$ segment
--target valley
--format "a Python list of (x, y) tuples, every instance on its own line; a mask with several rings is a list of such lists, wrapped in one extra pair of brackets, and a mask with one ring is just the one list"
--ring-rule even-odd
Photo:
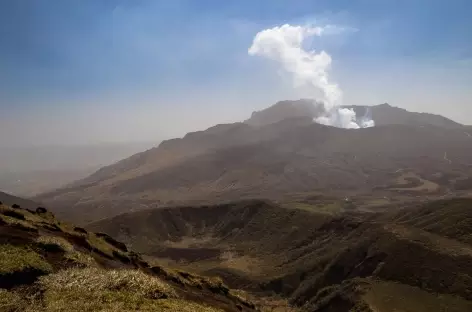
[[(472, 199), (454, 199), (421, 204), (381, 213), (363, 213), (355, 212), (336, 215), (297, 209), (287, 209), (270, 202), (253, 200), (212, 206), (164, 208), (125, 214), (88, 225), (91, 230), (102, 230), (143, 254), (148, 261), (158, 263), (205, 275), (219, 275), (229, 286), (264, 296), (272, 295), (285, 297), (294, 305), (313, 311), (347, 311), (355, 307), (371, 311), (428, 311), (428, 305), (444, 305), (455, 311), (466, 311), (470, 306), (472, 283), (472, 248), (470, 237)], [(386, 304), (389, 296), (395, 296), (401, 293), (403, 297), (398, 306), (378, 307)], [(420, 307), (415, 302), (415, 295), (427, 298), (428, 302)]]

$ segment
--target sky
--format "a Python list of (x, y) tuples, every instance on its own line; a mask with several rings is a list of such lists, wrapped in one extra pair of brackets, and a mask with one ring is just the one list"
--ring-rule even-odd
[(215, 124), (245, 120), (254, 111), (267, 107), (279, 100), (300, 98), (301, 94), (273, 62), (249, 55), (248, 51), (257, 32), (285, 24), (323, 26), (332, 25), (346, 31), (313, 39), (306, 48), (327, 51), (331, 57), (330, 78), (342, 88), (344, 104), (371, 105), (386, 103), (415, 111), (437, 113), (466, 124), (472, 124), (472, 21), (472, 1), (465, 0), (134, 0), (0, 0), (0, 145), (94, 144), (104, 142), (154, 141), (183, 135), (187, 132), (203, 129)]

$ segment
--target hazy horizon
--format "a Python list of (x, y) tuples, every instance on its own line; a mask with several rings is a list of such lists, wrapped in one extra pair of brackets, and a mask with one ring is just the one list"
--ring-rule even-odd
[(467, 14), (472, 8), (472, 3), (466, 0), (444, 1), (438, 0), (398, 1), (342, 0), (298, 1), (295, 6), (292, 1), (244, 1), (233, 3), (207, 0), (196, 2), (187, 0), (137, 1), (87, 1), (72, 3), (61, 1), (9, 1), (0, 4), (0, 36), (3, 47), (0, 51), (0, 146), (90, 145), (103, 143), (154, 142), (183, 135), (187, 132), (204, 129), (215, 124), (245, 120), (254, 111), (263, 109), (281, 100), (302, 98), (306, 96), (276, 65), (266, 60), (248, 55), (248, 50), (257, 33), (284, 24), (335, 28), (344, 30), (311, 40), (305, 48), (328, 52), (332, 60), (329, 66), (329, 76), (343, 91), (344, 104), (361, 105), (374, 105), (386, 103), (413, 111), (439, 114), (465, 124), (472, 124), (472, 89), (472, 40), (469, 32), (472, 22)]

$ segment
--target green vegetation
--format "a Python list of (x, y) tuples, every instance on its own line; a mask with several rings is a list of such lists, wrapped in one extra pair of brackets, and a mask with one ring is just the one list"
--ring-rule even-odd
[(70, 243), (65, 239), (61, 237), (53, 236), (47, 235), (49, 236), (41, 236), (35, 241), (38, 243), (48, 250), (49, 249), (56, 249), (60, 250), (64, 252), (72, 252), (75, 250), (74, 249), (71, 243)]
[(0, 242), (0, 312), (71, 312), (158, 311), (208, 312), (237, 311), (254, 311), (254, 305), (232, 295), (221, 279), (202, 277), (184, 272), (150, 266), (140, 255), (126, 249), (124, 244), (103, 233), (98, 233), (76, 230), (75, 226), (57, 221), (51, 213), (46, 211), (29, 211), (19, 208), (14, 210), (5, 206), (0, 207), (0, 229), (2, 236)]
[(60, 251), (64, 253), (64, 259), (73, 263), (80, 266), (92, 266), (96, 265), (94, 258), (89, 255), (82, 252), (76, 251), (72, 244), (65, 239), (57, 236), (48, 235), (46, 236), (39, 236), (36, 241), (39, 245), (41, 247), (47, 251)]
[(36, 232), (38, 231), (37, 227), (26, 221), (15, 218), (9, 217), (11, 216), (0, 215), (0, 220), (7, 224), (12, 226), (23, 230), (32, 232)]
[(100, 251), (109, 256), (113, 256), (113, 251), (114, 251), (118, 252), (119, 250), (115, 247), (106, 242), (103, 238), (99, 237), (95, 234), (90, 232), (87, 236), (87, 242), (94, 248), (95, 248)]
[(0, 275), (9, 274), (16, 272), (30, 270), (36, 270), (44, 273), (48, 273), (52, 271), (51, 265), (40, 255), (28, 247), (19, 247), (7, 244), (3, 245), (0, 245)]

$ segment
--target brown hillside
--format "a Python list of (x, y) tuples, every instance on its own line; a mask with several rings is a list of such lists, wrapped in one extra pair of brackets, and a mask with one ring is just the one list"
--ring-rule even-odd
[(292, 101), (280, 101), (266, 109), (259, 111), (253, 112), (251, 116), (245, 123), (257, 127), (279, 122), (285, 119), (305, 117), (312, 119), (320, 115), (323, 110), (322, 103), (318, 103), (311, 100), (303, 99), (302, 100)]
[(228, 289), (218, 277), (203, 277), (180, 270), (171, 270), (155, 264), (149, 264), (138, 254), (129, 250), (126, 245), (101, 232), (95, 233), (59, 221), (49, 212), (43, 208), (35, 211), (0, 205), (0, 311), (16, 312), (23, 311), (34, 312), (91, 311), (181, 311), (188, 312), (253, 311), (260, 310), (252, 303), (241, 297), (240, 292)]
[[(163, 261), (175, 266), (202, 274), (219, 274), (231, 286), (245, 289), (258, 294), (274, 293), (288, 298), (293, 303), (310, 311), (388, 311), (437, 311), (427, 308), (435, 305), (445, 311), (468, 311), (472, 306), (472, 248), (467, 239), (472, 233), (469, 224), (472, 219), (472, 199), (455, 199), (431, 203), (393, 213), (375, 214), (346, 214), (334, 216), (318, 212), (283, 208), (267, 201), (248, 201), (201, 207), (182, 207), (149, 210), (125, 214), (89, 225), (91, 229), (100, 229), (147, 255), (149, 261)], [(453, 227), (460, 217), (463, 225), (454, 231)], [(417, 297), (424, 298), (425, 302), (418, 302)]]
[(9, 193), (0, 192), (0, 202), (1, 202), (6, 205), (11, 205), (16, 204), (20, 206), (21, 207), (31, 209), (35, 208), (39, 205), (38, 204), (31, 200), (21, 198), (8, 194)]
[[(372, 118), (375, 122), (377, 126), (394, 125), (423, 126), (434, 126), (452, 129), (462, 128), (464, 126), (454, 121), (442, 116), (428, 113), (423, 113), (411, 112), (385, 103), (380, 105), (368, 106), (343, 106), (354, 109), (358, 118), (361, 118), (366, 115)], [(323, 108), (322, 104), (312, 100), (304, 99), (293, 101), (281, 101), (261, 111), (253, 112), (252, 116), (245, 123), (255, 126), (262, 126), (278, 122), (285, 119), (297, 117), (308, 117), (312, 119), (320, 116), (323, 112)]]
[(35, 198), (53, 207), (71, 207), (66, 210), (55, 210), (62, 216), (82, 223), (132, 210), (167, 205), (184, 204), (194, 201), (215, 202), (232, 199), (261, 197), (279, 200), (292, 193), (308, 192), (342, 193), (368, 193), (379, 192), (394, 197), (398, 194), (439, 196), (456, 191), (468, 192), (467, 184), (456, 184), (472, 175), (470, 160), (472, 153), (472, 139), (461, 130), (426, 126), (385, 126), (353, 131), (323, 126), (302, 118), (284, 120), (278, 123), (256, 128), (243, 124), (221, 125), (202, 132), (188, 135), (182, 139), (164, 142), (161, 146), (123, 161), (116, 166), (105, 168), (83, 181), (72, 186), (39, 196)]
[(438, 115), (427, 113), (423, 113), (411, 112), (401, 108), (395, 107), (386, 103), (384, 104), (367, 107), (368, 106), (345, 106), (349, 108), (353, 108), (357, 116), (363, 116), (368, 111), (375, 122), (376, 126), (393, 125), (424, 126), (433, 126), (451, 129), (460, 129), (465, 126), (445, 117)]

